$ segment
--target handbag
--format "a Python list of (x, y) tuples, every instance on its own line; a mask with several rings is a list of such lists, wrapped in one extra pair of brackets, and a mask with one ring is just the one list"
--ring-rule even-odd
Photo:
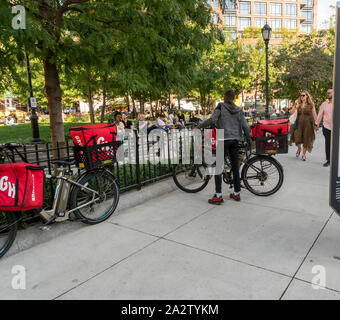
[(291, 124), (291, 130), (295, 130), (296, 129), (297, 121), (297, 110), (290, 116), (289, 120)]

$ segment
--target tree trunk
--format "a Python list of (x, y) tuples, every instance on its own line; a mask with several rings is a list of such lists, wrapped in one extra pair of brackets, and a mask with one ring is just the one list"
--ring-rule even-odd
[(152, 116), (153, 116), (153, 112), (152, 101), (153, 103), (151, 93), (150, 95), (150, 111)]
[(255, 110), (257, 107), (257, 93), (258, 89), (257, 91), (258, 86), (256, 84), (255, 91)]
[(145, 103), (143, 98), (141, 98), (140, 101), (140, 113), (144, 114), (144, 103)]
[(178, 100), (178, 110), (182, 109), (180, 107), (180, 100), (181, 100), (179, 95), (177, 96)]
[(206, 116), (206, 108), (205, 97), (203, 96), (201, 96), (201, 106), (203, 113), (204, 116)]
[(125, 98), (126, 98), (126, 102), (128, 110), (128, 113), (132, 112), (134, 110), (130, 111), (130, 103), (129, 94), (127, 94)]
[[(51, 140), (53, 149), (56, 148), (58, 143), (62, 146), (65, 145), (65, 136), (62, 115), (62, 93), (60, 85), (59, 76), (56, 64), (52, 62), (53, 54), (51, 50), (47, 55), (44, 64), (45, 88), (46, 93), (48, 101), (48, 106), (50, 121), (50, 126)], [(54, 151), (54, 157), (57, 157), (57, 151)]]
[(104, 87), (103, 92), (103, 102), (102, 106), (101, 115), (100, 123), (103, 123), (104, 122), (104, 118), (106, 106), (106, 91)]
[(132, 97), (133, 108), (133, 112), (132, 110), (133, 117), (136, 117), (137, 115), (136, 107), (135, 102), (135, 101)]
[(90, 86), (88, 86), (88, 102), (89, 106), (90, 118), (91, 124), (94, 124), (95, 122), (94, 112), (93, 101), (92, 90)]

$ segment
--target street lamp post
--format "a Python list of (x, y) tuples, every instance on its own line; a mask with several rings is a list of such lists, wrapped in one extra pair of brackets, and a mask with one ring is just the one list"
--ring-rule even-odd
[(269, 119), (269, 80), (268, 61), (268, 49), (269, 43), (271, 36), (272, 30), (268, 24), (266, 24), (262, 29), (262, 35), (265, 43), (266, 49), (266, 118)]
[(29, 57), (27, 51), (25, 50), (26, 63), (27, 73), (28, 84), (30, 93), (30, 97), (28, 99), (28, 103), (31, 113), (31, 118), (30, 116), (32, 131), (32, 142), (35, 143), (40, 143), (42, 142), (40, 138), (38, 123), (38, 117), (36, 113), (36, 105), (32, 105), (32, 101), (34, 100), (32, 85), (31, 79), (31, 75)]

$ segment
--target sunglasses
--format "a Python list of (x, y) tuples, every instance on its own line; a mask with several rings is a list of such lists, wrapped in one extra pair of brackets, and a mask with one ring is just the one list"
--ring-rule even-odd
[(304, 97), (307, 95), (303, 94), (299, 96)]

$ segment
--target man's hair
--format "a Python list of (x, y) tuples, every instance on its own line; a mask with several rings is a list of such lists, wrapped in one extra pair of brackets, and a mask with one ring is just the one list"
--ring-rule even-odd
[(122, 115), (122, 113), (118, 111), (117, 110), (114, 114), (114, 118), (115, 120), (118, 115)]
[(229, 90), (225, 92), (224, 97), (224, 102), (227, 102), (234, 101), (235, 97), (235, 92), (231, 90)]

